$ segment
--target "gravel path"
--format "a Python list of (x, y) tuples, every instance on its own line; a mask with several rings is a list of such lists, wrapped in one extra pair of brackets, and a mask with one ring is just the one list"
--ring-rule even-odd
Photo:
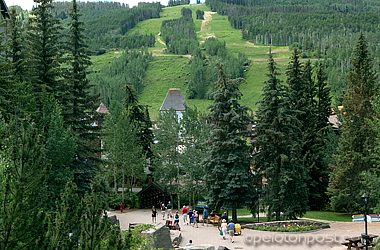
[[(330, 223), (331, 228), (307, 233), (279, 233), (259, 231), (243, 229), (241, 236), (234, 236), (234, 243), (231, 243), (229, 239), (225, 240), (221, 239), (215, 226), (199, 224), (198, 229), (188, 225), (183, 225), (181, 220), (181, 231), (183, 239), (180, 246), (185, 246), (187, 242), (191, 239), (194, 245), (203, 244), (210, 244), (216, 246), (225, 246), (230, 249), (258, 249), (285, 250), (326, 249), (342, 250), (346, 248), (340, 244), (347, 236), (359, 236), (364, 230), (364, 223), (340, 222)], [(128, 228), (129, 223), (151, 223), (151, 210), (129, 210), (122, 214), (119, 212), (110, 212), (109, 215), (116, 215), (120, 221), (122, 230)], [(372, 234), (380, 235), (380, 222), (375, 222), (368, 225), (368, 232)], [(160, 212), (157, 218), (157, 223), (166, 223), (162, 218)]]

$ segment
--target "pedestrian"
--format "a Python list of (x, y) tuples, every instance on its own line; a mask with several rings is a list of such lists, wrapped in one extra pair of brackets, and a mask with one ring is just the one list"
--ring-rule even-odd
[(222, 236), (224, 240), (226, 239), (227, 229), (227, 224), (225, 219), (222, 219), (221, 228), (222, 232)]
[(208, 211), (208, 207), (206, 206), (204, 207), (203, 216), (203, 226), (205, 225), (205, 221), (207, 226), (208, 223), (208, 214), (209, 216)]
[(190, 209), (189, 208), (188, 215), (188, 216), (190, 224), (191, 226), (194, 222), (193, 211)]
[(228, 225), (227, 224), (228, 235), (229, 233), (231, 243), (235, 242), (234, 241), (233, 239), (235, 231), (235, 223), (234, 225), (233, 221), (230, 221)]
[(188, 218), (187, 212), (188, 214), (188, 210), (187, 206), (183, 206), (181, 213), (182, 212), (183, 221), (184, 225), (187, 224), (188, 224), (188, 220), (187, 216)]
[(152, 208), (152, 223), (156, 223), (157, 221), (156, 222), (157, 211), (154, 205)]
[(175, 226), (179, 227), (179, 213), (177, 210), (174, 217), (174, 225), (177, 225)]
[(172, 205), (170, 201), (169, 201), (166, 207), (167, 207), (167, 216), (168, 220), (170, 218), (172, 218)]
[(195, 210), (193, 210), (194, 223), (193, 226), (195, 226), (195, 224), (198, 229), (199, 216), (197, 211)]
[(166, 220), (165, 219), (166, 208), (164, 203), (162, 203), (161, 206), (162, 220)]
[(120, 212), (123, 213), (124, 205), (122, 201), (120, 204)]

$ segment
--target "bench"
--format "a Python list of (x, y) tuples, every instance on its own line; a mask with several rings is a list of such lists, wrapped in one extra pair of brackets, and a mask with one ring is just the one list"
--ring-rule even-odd
[[(367, 218), (367, 221), (370, 222), (380, 222), (380, 218), (379, 214), (369, 214)], [(364, 215), (362, 214), (358, 214), (356, 215), (352, 215), (352, 221), (355, 222), (364, 222)]]
[(165, 226), (166, 226), (171, 230), (179, 230), (179, 231), (181, 230), (179, 224), (174, 224), (173, 221), (169, 220), (166, 220), (166, 222)]
[(212, 217), (210, 216), (207, 220), (207, 224), (219, 224), (220, 222), (220, 216), (217, 215), (213, 216)]
[[(353, 248), (357, 250), (366, 248), (365, 247), (365, 244), (362, 243), (362, 238), (361, 236), (357, 236), (355, 237), (345, 238), (346, 242), (340, 243), (343, 245), (347, 246), (347, 249), (351, 249)], [(377, 235), (369, 234), (368, 236), (369, 242), (369, 246), (374, 246), (374, 241), (373, 243), (374, 238), (378, 237)]]

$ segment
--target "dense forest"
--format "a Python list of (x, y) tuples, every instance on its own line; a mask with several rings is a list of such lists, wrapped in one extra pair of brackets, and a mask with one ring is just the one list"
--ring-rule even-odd
[[(131, 8), (128, 5), (115, 2), (79, 2), (78, 5), (81, 10), (81, 19), (85, 25), (84, 26), (84, 33), (89, 39), (89, 48), (95, 52), (101, 49), (135, 47), (148, 47), (153, 45), (152, 36), (143, 36), (137, 35), (137, 37), (126, 36), (124, 35), (138, 23), (147, 19), (160, 17), (160, 13), (162, 7), (160, 3), (139, 3), (139, 5)], [(71, 6), (69, 2), (54, 2), (54, 12), (57, 18), (64, 21), (67, 20)], [(140, 39), (145, 39), (142, 41), (136, 42)], [(129, 43), (133, 41), (131, 45)]]
[(121, 90), (125, 90), (125, 85), (127, 84), (131, 86), (137, 94), (141, 93), (144, 87), (144, 77), (149, 63), (152, 59), (152, 55), (145, 50), (140, 51), (136, 50), (127, 50), (119, 54), (117, 54), (111, 64), (108, 65), (99, 72), (95, 72), (90, 77), (100, 94), (100, 97), (107, 106), (111, 105), (111, 100), (118, 102), (122, 102), (126, 96), (126, 92)]
[[(134, 148), (135, 166), (141, 170), (132, 177), (126, 176), (129, 180), (143, 171), (147, 161), (152, 155), (150, 146), (153, 142), (150, 119), (145, 106), (138, 104), (134, 88), (139, 92), (139, 80), (143, 75), (147, 62), (151, 56), (147, 53), (126, 51), (120, 58), (123, 62), (115, 62), (111, 74), (115, 76), (120, 83), (119, 92), (125, 92), (117, 103), (122, 104), (120, 113), (115, 112), (118, 118), (111, 123), (105, 117), (105, 112), (96, 112), (101, 102), (89, 77), (91, 63), (89, 50), (80, 11), (75, 0), (70, 3), (65, 3), (70, 9), (64, 26), (55, 14), (51, 0), (36, 0), (37, 6), (31, 12), (28, 19), (24, 19), (13, 8), (6, 32), (6, 39), (0, 39), (0, 204), (0, 249), (148, 249), (152, 248), (149, 240), (140, 238), (139, 232), (148, 227), (142, 227), (134, 232), (121, 232), (118, 221), (109, 219), (105, 210), (119, 206), (120, 202), (134, 208), (138, 205), (136, 195), (128, 193), (121, 197), (109, 187), (111, 173), (124, 173), (123, 165), (118, 165), (113, 149), (107, 144), (110, 161), (105, 160), (102, 141), (113, 136), (106, 131), (118, 131), (117, 136), (128, 149)], [(127, 67), (128, 77), (117, 75)], [(121, 182), (120, 186), (124, 186), (125, 180), (116, 179), (113, 183)], [(112, 126), (121, 125), (123, 130), (114, 130)], [(107, 162), (117, 167), (110, 169)], [(121, 145), (113, 143), (119, 149)], [(97, 7), (108, 6), (101, 4)]]
[(222, 14), (227, 15), (232, 26), (242, 30), (243, 38), (259, 44), (272, 45), (283, 45), (300, 48), (302, 58), (315, 57), (327, 59), (328, 75), (334, 97), (334, 103), (338, 105), (342, 104), (342, 99), (346, 85), (343, 77), (351, 66), (349, 59), (352, 53), (352, 49), (360, 33), (364, 33), (369, 43), (369, 48), (378, 63), (380, 59), (380, 47), (378, 43), (380, 36), (380, 30), (373, 24), (380, 22), (379, 10), (380, 6), (379, 2), (370, 0), (364, 1), (327, 1), (323, 0), (317, 1), (286, 1), (272, 0), (266, 1), (256, 0), (252, 1), (236, 0), (207, 0), (206, 2), (212, 10)]
[(192, 10), (188, 8), (183, 8), (181, 12), (181, 18), (172, 20), (167, 20), (163, 21), (161, 28), (161, 35), (167, 47), (168, 52), (176, 54), (189, 54), (193, 52), (198, 46), (198, 42), (196, 37), (195, 28), (192, 16)]

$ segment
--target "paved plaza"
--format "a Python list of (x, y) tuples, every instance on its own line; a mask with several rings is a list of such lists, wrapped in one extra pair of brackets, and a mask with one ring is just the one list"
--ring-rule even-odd
[[(185, 246), (190, 239), (193, 241), (193, 245), (206, 244), (210, 244), (216, 246), (224, 246), (230, 249), (256, 249), (285, 250), (326, 249), (342, 250), (346, 248), (340, 244), (345, 237), (354, 236), (359, 236), (364, 230), (364, 223), (342, 222), (334, 222), (330, 223), (331, 228), (305, 233), (280, 233), (260, 231), (245, 229), (242, 230), (242, 236), (234, 236), (234, 244), (227, 240), (223, 240), (218, 234), (217, 226), (199, 224), (198, 229), (188, 225), (183, 225), (182, 220), (180, 224), (183, 239), (181, 245)], [(109, 215), (116, 215), (120, 221), (121, 229), (128, 229), (129, 223), (142, 223), (151, 224), (151, 210), (127, 210), (121, 214), (120, 211), (110, 212)], [(380, 222), (368, 223), (368, 232), (372, 234), (380, 235)], [(157, 224), (165, 222), (159, 212), (157, 219)]]

